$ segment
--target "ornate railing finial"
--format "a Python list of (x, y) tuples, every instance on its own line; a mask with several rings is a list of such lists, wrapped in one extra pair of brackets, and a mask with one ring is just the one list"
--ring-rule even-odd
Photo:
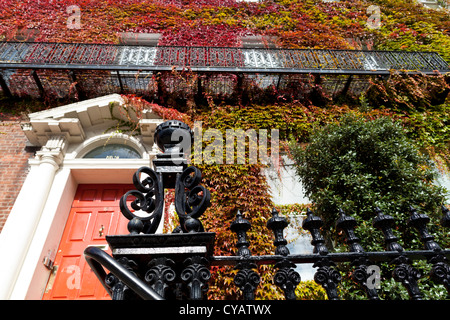
[(251, 227), (251, 225), (249, 221), (243, 218), (242, 213), (238, 210), (236, 215), (236, 219), (231, 223), (230, 228), (236, 234), (238, 239), (236, 246), (238, 250), (238, 255), (244, 258), (252, 255), (248, 248), (249, 244), (246, 233)]
[[(360, 257), (353, 260), (352, 263), (355, 267), (354, 271), (352, 273), (352, 279), (360, 285), (362, 286), (367, 295), (369, 299), (374, 300), (379, 300), (378, 294), (376, 288), (368, 285), (368, 280), (370, 277), (368, 270), (369, 270), (368, 266), (370, 263), (365, 254)], [(346, 234), (347, 238), (345, 240), (349, 247), (350, 252), (366, 253), (362, 246), (359, 242), (359, 239), (356, 235), (354, 230), (356, 226), (356, 219), (350, 216), (346, 215), (342, 209), (339, 209), (340, 216), (336, 222), (336, 230), (343, 230)]]
[(428, 250), (440, 251), (442, 250), (438, 244), (434, 241), (434, 237), (429, 233), (426, 225), (431, 219), (425, 214), (418, 213), (414, 207), (410, 206), (409, 208), (411, 215), (408, 221), (408, 225), (415, 227), (418, 231), (421, 239), (424, 244), (425, 249)]
[(363, 248), (359, 242), (359, 238), (355, 235), (354, 229), (356, 226), (356, 221), (353, 217), (346, 215), (342, 209), (339, 209), (340, 216), (339, 218), (336, 222), (336, 227), (339, 231), (339, 229), (343, 230), (346, 234), (347, 237), (345, 241), (349, 245), (351, 253), (352, 252), (364, 252)]
[(267, 221), (267, 227), (273, 231), (275, 237), (274, 244), (276, 248), (275, 254), (285, 256), (289, 255), (289, 250), (286, 246), (288, 241), (284, 238), (283, 231), (288, 225), (286, 218), (280, 217), (278, 211), (273, 207), (272, 214), (272, 218)]
[(323, 223), (320, 217), (314, 215), (312, 211), (307, 207), (307, 218), (303, 221), (302, 226), (303, 229), (307, 230), (311, 233), (312, 239), (311, 243), (314, 247), (313, 253), (328, 254), (328, 250), (325, 245), (325, 241), (320, 232), (320, 228), (322, 227)]
[(441, 225), (445, 227), (450, 227), (450, 210), (444, 205), (442, 205), (441, 210), (442, 208), (443, 216), (441, 219)]
[(385, 246), (387, 251), (395, 251), (402, 252), (404, 248), (398, 243), (398, 239), (393, 233), (392, 227), (394, 222), (394, 218), (392, 216), (383, 214), (380, 208), (376, 207), (375, 210), (376, 216), (373, 221), (373, 226), (379, 229), (383, 232), (385, 241)]

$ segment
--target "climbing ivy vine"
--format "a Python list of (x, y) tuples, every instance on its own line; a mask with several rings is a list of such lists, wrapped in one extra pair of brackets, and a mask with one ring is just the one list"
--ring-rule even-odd
[[(406, 0), (342, 0), (338, 2), (326, 2), (319, 0), (279, 0), (251, 3), (228, 0), (150, 0), (146, 1), (130, 0), (2, 0), (0, 4), (0, 40), (106, 43), (120, 43), (122, 32), (161, 33), (159, 45), (202, 46), (242, 46), (241, 36), (264, 35), (273, 37), (277, 46), (283, 48), (350, 49), (428, 51), (438, 52), (446, 61), (450, 61), (450, 19), (447, 11), (430, 10)], [(150, 109), (163, 118), (181, 120), (192, 126), (195, 121), (202, 121), (203, 129), (214, 128), (223, 131), (227, 129), (280, 129), (281, 151), (290, 154), (288, 140), (302, 145), (309, 143), (312, 132), (330, 123), (339, 123), (344, 116), (350, 114), (368, 119), (389, 117), (399, 122), (409, 138), (413, 139), (422, 152), (430, 155), (444, 171), (450, 163), (450, 102), (448, 98), (450, 80), (448, 75), (424, 76), (408, 76), (393, 73), (388, 79), (373, 79), (369, 90), (360, 96), (345, 95), (332, 100), (317, 86), (317, 96), (300, 101), (278, 99), (276, 91), (266, 90), (264, 99), (254, 100), (250, 94), (247, 100), (234, 103), (206, 95), (199, 103), (189, 97), (189, 102), (179, 106), (176, 100), (168, 100), (161, 106), (137, 96), (125, 96), (125, 121), (119, 130), (137, 130), (137, 122), (143, 110)], [(227, 255), (234, 251), (235, 237), (228, 228), (238, 209), (253, 224), (249, 234), (252, 252), (259, 254), (273, 253), (272, 237), (265, 227), (273, 206), (267, 181), (263, 173), (264, 164), (203, 164), (199, 165), (212, 196), (212, 205), (205, 214), (205, 228), (217, 234), (216, 255)], [(1, 97), (0, 115), (3, 119), (18, 118), (24, 113), (52, 107), (67, 101), (52, 102), (13, 100)], [(232, 283), (233, 270), (215, 267), (209, 293), (211, 298), (234, 298), (238, 293)], [(269, 273), (265, 276), (257, 292), (257, 298), (281, 298), (281, 292), (272, 284)], [(302, 284), (297, 293), (301, 299), (324, 299), (324, 292), (315, 283)], [(367, 10), (370, 5), (379, 5), (381, 14), (381, 26), (377, 29), (367, 28), (367, 22), (370, 16)], [(183, 84), (183, 92), (190, 92), (196, 88), (198, 79), (192, 73), (176, 74)], [(67, 21), (71, 15), (66, 9), (74, 4), (80, 8), (80, 28), (67, 28)], [(278, 207), (283, 213), (304, 211), (304, 205)], [(131, 109), (134, 117), (126, 116)]]

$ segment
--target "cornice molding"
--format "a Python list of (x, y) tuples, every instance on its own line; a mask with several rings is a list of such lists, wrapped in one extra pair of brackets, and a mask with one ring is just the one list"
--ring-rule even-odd
[[(29, 114), (29, 122), (22, 125), (22, 129), (28, 140), (30, 145), (37, 146), (45, 146), (50, 138), (55, 135), (64, 135), (69, 144), (84, 142), (88, 136), (87, 132), (91, 130), (103, 132), (107, 129), (115, 126), (117, 119), (128, 120), (124, 114), (120, 112), (118, 107), (126, 103), (120, 94), (113, 94), (102, 97), (88, 100), (39, 112)], [(145, 110), (142, 114), (142, 119), (138, 119), (136, 115), (131, 112), (127, 115), (138, 122), (141, 133), (142, 142), (149, 145), (153, 145), (153, 136), (157, 125), (164, 121), (151, 110)]]

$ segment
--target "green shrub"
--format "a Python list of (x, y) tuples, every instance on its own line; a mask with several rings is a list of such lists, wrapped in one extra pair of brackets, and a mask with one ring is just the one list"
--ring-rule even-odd
[[(314, 133), (311, 138), (311, 142), (306, 147), (292, 146), (296, 169), (308, 196), (313, 203), (313, 209), (324, 221), (323, 233), (327, 238), (329, 248), (336, 251), (348, 250), (343, 243), (344, 235), (335, 231), (335, 223), (338, 218), (338, 209), (342, 208), (347, 214), (353, 216), (358, 222), (356, 233), (366, 251), (384, 250), (383, 234), (372, 226), (375, 207), (379, 207), (383, 212), (395, 218), (394, 234), (400, 238), (399, 243), (406, 249), (421, 249), (422, 245), (416, 231), (406, 225), (410, 214), (408, 209), (409, 205), (429, 215), (431, 219), (429, 229), (436, 237), (436, 241), (443, 247), (449, 247), (448, 233), (438, 224), (441, 215), (440, 208), (444, 201), (444, 189), (433, 184), (436, 173), (432, 162), (425, 156), (421, 154), (412, 141), (408, 139), (400, 125), (387, 117), (369, 121), (355, 116), (345, 116), (340, 123), (333, 123)], [(382, 290), (382, 294), (386, 300), (402, 295), (394, 291)], [(390, 273), (387, 267), (382, 269), (382, 277), (391, 284)], [(358, 294), (346, 292), (348, 298), (356, 298)], [(342, 291), (348, 289), (343, 286)]]

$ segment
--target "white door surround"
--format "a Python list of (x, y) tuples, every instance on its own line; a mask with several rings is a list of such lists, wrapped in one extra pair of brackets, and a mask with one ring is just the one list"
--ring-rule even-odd
[[(153, 141), (153, 136), (156, 126), (163, 121), (150, 110), (145, 110), (140, 118), (134, 117), (139, 126), (140, 136), (134, 136), (126, 133), (106, 132), (117, 124), (117, 119), (124, 115), (119, 111), (114, 111), (123, 106), (124, 101), (120, 95), (115, 94), (89, 100), (28, 115), (31, 121), (22, 127), (31, 145), (42, 147), (29, 162), (30, 170), (2, 231), (0, 235), (0, 253), (2, 260), (0, 267), (0, 299), (41, 299), (51, 271), (45, 267), (42, 260), (54, 259), (78, 184), (107, 184), (111, 183), (128, 184), (132, 183), (132, 176), (136, 170), (142, 166), (151, 166), (151, 161), (158, 151)], [(141, 159), (87, 159), (83, 157), (87, 152), (107, 143), (124, 144), (134, 149), (141, 155)]]

